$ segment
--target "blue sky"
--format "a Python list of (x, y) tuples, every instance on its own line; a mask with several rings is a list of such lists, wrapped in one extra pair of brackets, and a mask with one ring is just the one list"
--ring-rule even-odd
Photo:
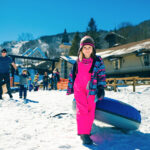
[(150, 20), (150, 0), (0, 0), (0, 44), (5, 41), (16, 40), (21, 33), (32, 33), (35, 38), (46, 35), (53, 35), (64, 32), (65, 27), (68, 32), (74, 32), (78, 31), (82, 32), (86, 30), (89, 21), (92, 16), (96, 22), (97, 28), (104, 30), (109, 30), (113, 29), (123, 22), (129, 22), (135, 25), (145, 20)]

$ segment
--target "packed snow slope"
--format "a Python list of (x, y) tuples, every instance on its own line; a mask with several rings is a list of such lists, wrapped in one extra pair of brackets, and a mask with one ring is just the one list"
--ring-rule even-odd
[(26, 100), (19, 99), (19, 93), (13, 93), (14, 100), (9, 100), (8, 95), (3, 95), (4, 100), (0, 100), (0, 150), (149, 150), (150, 148), (150, 86), (142, 86), (136, 87), (136, 92), (132, 92), (132, 87), (120, 87), (118, 92), (110, 91), (106, 91), (106, 97), (117, 99), (129, 104), (141, 111), (142, 122), (138, 130), (126, 134), (115, 128), (111, 126), (98, 121), (95, 121), (92, 129), (92, 133), (91, 137), (94, 141), (94, 145), (90, 146), (83, 145), (76, 131), (76, 124), (75, 113), (72, 109), (72, 103), (73, 95), (67, 96), (65, 91), (46, 91), (40, 90), (36, 92), (28, 92), (28, 99)]

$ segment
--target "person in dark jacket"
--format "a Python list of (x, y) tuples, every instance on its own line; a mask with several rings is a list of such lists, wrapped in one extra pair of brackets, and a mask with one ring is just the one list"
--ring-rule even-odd
[(53, 87), (56, 91), (57, 89), (57, 82), (61, 81), (60, 80), (60, 77), (59, 72), (57, 68), (56, 67), (53, 71), (53, 76), (52, 74), (53, 82)]
[(8, 92), (6, 93), (8, 93), (10, 98), (13, 98), (12, 93), (11, 95), (10, 82), (10, 78), (9, 71), (10, 65), (12, 65), (18, 74), (18, 72), (17, 67), (10, 57), (8, 56), (7, 55), (7, 51), (6, 49), (2, 49), (1, 51), (0, 64), (0, 100), (2, 100), (2, 92), (3, 94), (2, 88), (3, 82), (6, 83), (7, 89)]
[(49, 74), (49, 78), (50, 88), (49, 90), (52, 90), (53, 88), (53, 75), (52, 74), (53, 73)]
[(94, 143), (90, 137), (92, 126), (95, 116), (96, 101), (98, 100), (102, 100), (104, 96), (104, 88), (106, 87), (105, 74), (105, 69), (104, 64), (101, 57), (100, 56), (96, 56), (96, 51), (94, 41), (90, 36), (86, 36), (81, 39), (80, 43), (80, 47), (78, 53), (78, 58), (73, 67), (72, 71), (69, 76), (69, 80), (67, 92), (67, 95), (74, 93), (74, 97), (76, 101), (76, 110), (77, 128), (77, 132), (83, 142), (83, 144), (88, 144), (90, 145)]
[(48, 90), (49, 77), (47, 72), (45, 72), (43, 78), (43, 90), (46, 90), (44, 89)]

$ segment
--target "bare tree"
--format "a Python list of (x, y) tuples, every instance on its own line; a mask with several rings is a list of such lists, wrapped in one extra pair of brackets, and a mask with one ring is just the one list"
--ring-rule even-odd
[(31, 33), (20, 33), (22, 34), (18, 35), (18, 41), (29, 41), (34, 39), (33, 36), (33, 34)]

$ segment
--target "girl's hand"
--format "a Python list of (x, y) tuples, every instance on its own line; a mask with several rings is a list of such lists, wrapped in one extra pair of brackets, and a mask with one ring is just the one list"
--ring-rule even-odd
[(105, 94), (104, 88), (100, 87), (98, 87), (98, 93), (97, 94), (98, 100), (102, 100), (104, 98)]

